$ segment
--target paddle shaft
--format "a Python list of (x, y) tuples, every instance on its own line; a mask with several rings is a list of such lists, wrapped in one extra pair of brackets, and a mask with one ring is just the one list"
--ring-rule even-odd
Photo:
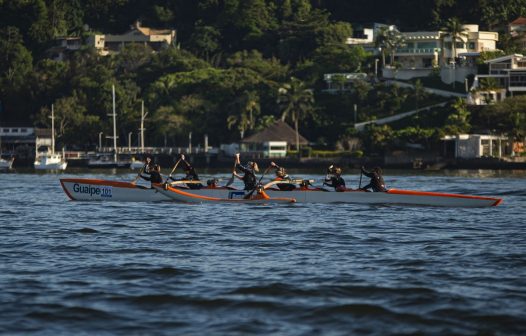
[(272, 167), (273, 166), (269, 166), (263, 173), (262, 175), (258, 181), (254, 189), (253, 189), (243, 198), (247, 199), (250, 198), (256, 189), (257, 189), (261, 182), (263, 178)]
[(360, 174), (359, 185), (359, 190), (361, 187), (361, 185), (363, 172), (360, 170)]
[(175, 164), (172, 170), (166, 179), (164, 183), (167, 183), (168, 179), (169, 179), (176, 169), (178, 165), (182, 159), (179, 159)]
[(136, 177), (132, 183), (133, 184), (135, 184), (138, 180), (142, 173), (143, 173), (146, 166), (146, 163), (141, 169)]
[(237, 163), (237, 161), (235, 161), (233, 168), (232, 176), (231, 177), (227, 182), (225, 186), (227, 187), (234, 183), (235, 177), (235, 171)]

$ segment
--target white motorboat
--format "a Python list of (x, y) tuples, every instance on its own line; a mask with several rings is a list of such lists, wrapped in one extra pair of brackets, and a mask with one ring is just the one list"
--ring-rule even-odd
[(51, 152), (42, 153), (38, 155), (34, 163), (34, 168), (38, 170), (65, 170), (67, 167), (67, 162), (62, 158), (64, 157), (60, 154), (55, 153)]
[(144, 162), (140, 160), (135, 159), (135, 157), (133, 157), (130, 164), (130, 169), (135, 170), (141, 169), (145, 166), (145, 162)]
[(0, 157), (0, 170), (7, 170), (12, 169), (13, 161), (14, 163), (14, 158), (6, 159)]

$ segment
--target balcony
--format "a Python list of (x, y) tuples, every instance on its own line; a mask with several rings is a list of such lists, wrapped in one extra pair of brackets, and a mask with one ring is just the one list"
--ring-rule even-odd
[(396, 52), (398, 55), (403, 54), (413, 54), (424, 55), (422, 54), (430, 55), (434, 55), (435, 52), (440, 54), (440, 48), (400, 48), (399, 50), (398, 48)]

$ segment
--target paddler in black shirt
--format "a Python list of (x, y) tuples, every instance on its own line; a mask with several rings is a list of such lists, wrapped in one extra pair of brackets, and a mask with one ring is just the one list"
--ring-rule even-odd
[[(159, 165), (155, 164), (151, 170), (143, 172), (140, 173), (140, 177), (146, 180), (151, 182), (152, 184), (157, 183), (162, 183), (163, 179), (161, 175), (161, 169)], [(143, 175), (143, 174), (147, 174), (148, 176)]]
[(387, 191), (382, 175), (382, 171), (380, 167), (376, 167), (371, 170), (373, 171), (367, 171), (363, 166), (361, 168), (361, 172), (366, 176), (371, 178), (370, 183), (360, 189), (366, 191), (370, 188), (375, 192), (383, 192)]
[[(243, 180), (244, 184), (244, 190), (253, 190), (256, 188), (257, 182), (256, 174), (259, 170), (258, 166), (256, 162), (248, 162), (246, 166), (240, 165), (240, 161), (239, 152), (235, 156), (235, 169), (233, 173), (239, 179)], [(243, 175), (238, 174), (237, 171), (243, 172)]]
[[(181, 180), (188, 181), (199, 181), (199, 177), (194, 168), (189, 162), (185, 160), (185, 155), (181, 153), (180, 159), (182, 163), (182, 167), (185, 174), (185, 177)], [(200, 183), (189, 183), (185, 184), (187, 185), (189, 189), (199, 189), (203, 187), (204, 186)], [(178, 181), (179, 180), (172, 178), (170, 175), (170, 179), (174, 181)]]
[(323, 184), (334, 188), (336, 192), (337, 191), (341, 192), (346, 190), (345, 182), (343, 178), (341, 177), (342, 169), (339, 167), (335, 167), (331, 165), (328, 170), (328, 173)]

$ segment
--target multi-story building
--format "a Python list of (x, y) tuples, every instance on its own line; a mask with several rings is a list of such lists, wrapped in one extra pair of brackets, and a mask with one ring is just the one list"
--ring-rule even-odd
[[(407, 79), (428, 76), (435, 67), (441, 67), (442, 82), (450, 83), (454, 81), (463, 82), (467, 75), (476, 73), (475, 59), (479, 56), (482, 51), (496, 50), (496, 44), (499, 38), (497, 32), (480, 31), (478, 25), (474, 24), (463, 25), (466, 34), (457, 37), (454, 49), (451, 37), (443, 30), (433, 31), (401, 32), (402, 37), (405, 41), (404, 45), (395, 51), (395, 64), (389, 64), (383, 70), (383, 76), (387, 78)], [(392, 30), (397, 27), (375, 23), (372, 28), (366, 28), (357, 32), (356, 36), (347, 39), (346, 43), (351, 46), (361, 46), (378, 57), (382, 51), (375, 44), (379, 29), (384, 28)]]
[(129, 44), (142, 44), (147, 45), (156, 51), (158, 51), (171, 45), (175, 44), (176, 38), (176, 31), (167, 29), (162, 30), (144, 27), (141, 26), (139, 21), (137, 21), (128, 32), (120, 35), (100, 34), (91, 35), (87, 40), (88, 45), (98, 50), (99, 54), (103, 55), (107, 55), (111, 53), (118, 53), (120, 49)]
[(484, 105), (500, 101), (506, 98), (507, 95), (521, 94), (526, 92), (526, 57), (520, 54), (513, 54), (489, 60), (485, 62), (489, 67), (488, 74), (479, 74), (475, 76), (474, 84), (468, 98), (468, 103), (476, 105)]
[(463, 25), (466, 35), (457, 37), (454, 49), (452, 42), (452, 38), (444, 31), (405, 32), (401, 33), (405, 40), (405, 46), (397, 49), (395, 57), (396, 67), (385, 67), (384, 72), (384, 77), (392, 78), (407, 79), (429, 75), (435, 66), (440, 66), (442, 81), (449, 83), (454, 81), (463, 82), (467, 75), (476, 73), (475, 59), (479, 56), (480, 52), (495, 50), (498, 39), (498, 32), (479, 31), (479, 26), (475, 24)]

